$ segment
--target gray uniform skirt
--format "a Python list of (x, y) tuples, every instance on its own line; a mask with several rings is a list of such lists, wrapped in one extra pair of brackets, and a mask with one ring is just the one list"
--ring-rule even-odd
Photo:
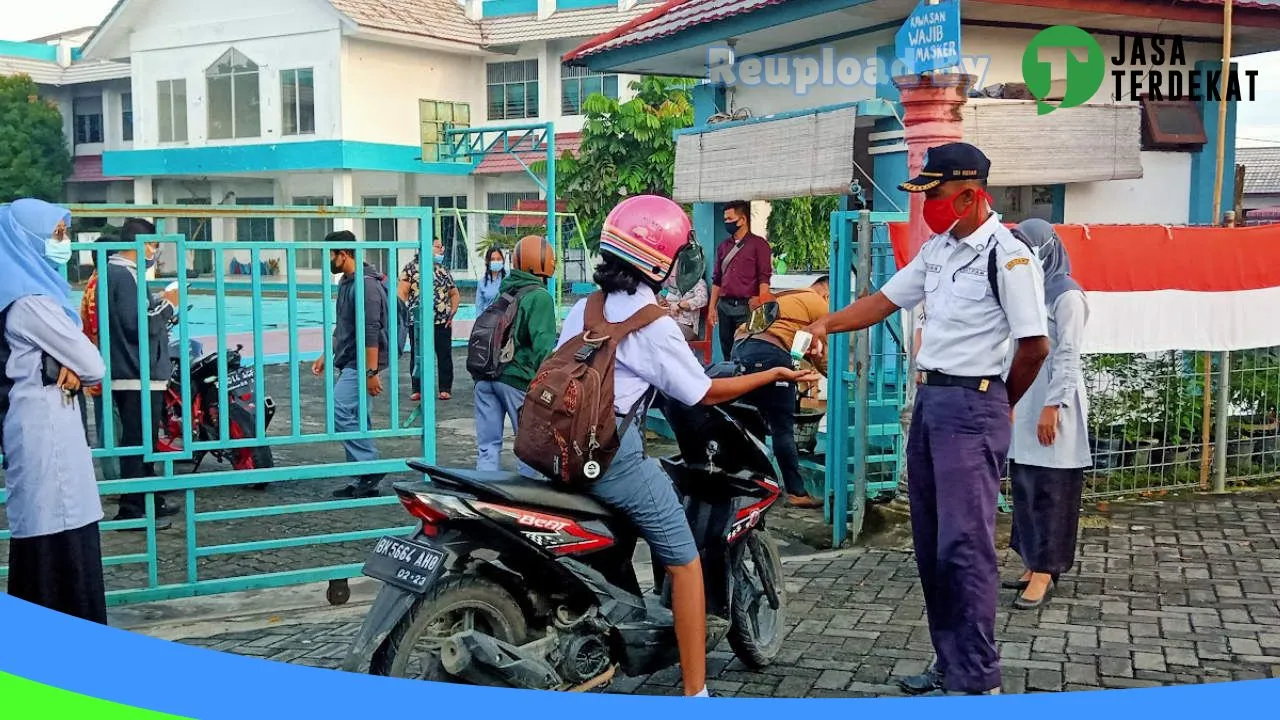
[(1022, 559), (1029, 570), (1056, 576), (1069, 570), (1074, 565), (1084, 476), (1084, 468), (1060, 469), (1010, 463), (1013, 507), (1013, 521), (1010, 546)]
[(13, 597), (62, 613), (101, 624), (107, 624), (106, 603), (99, 530), (99, 524), (95, 522), (81, 528), (47, 535), (10, 540), (8, 592)]

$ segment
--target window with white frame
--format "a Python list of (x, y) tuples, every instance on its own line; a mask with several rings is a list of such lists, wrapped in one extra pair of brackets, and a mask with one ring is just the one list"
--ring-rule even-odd
[[(250, 241), (259, 242), (275, 242), (275, 222), (273, 217), (265, 216), (236, 218), (236, 240), (242, 242)], [(263, 206), (269, 206), (274, 204), (274, 199), (270, 197), (249, 198), (245, 197), (237, 197), (236, 205)]]
[(87, 97), (85, 98), (74, 98), (73, 104), (74, 141), (76, 145), (103, 143), (103, 113), (101, 97)]
[[(517, 203), (524, 200), (539, 200), (540, 196), (537, 191), (520, 192), (487, 193), (487, 210), (492, 211), (508, 211), (516, 209)], [(502, 234), (515, 231), (504, 229), (501, 224), (504, 215), (497, 213), (488, 214), (489, 232), (496, 234)], [(532, 216), (518, 216), (522, 218), (531, 218), (531, 222), (536, 225), (538, 221), (532, 219)], [(541, 224), (546, 224), (543, 220)]]
[(157, 105), (158, 113), (157, 124), (160, 142), (186, 142), (188, 138), (187, 131), (187, 104), (186, 83), (184, 79), (157, 81)]
[[(177, 221), (177, 231), (186, 237), (188, 243), (195, 242), (209, 242), (211, 238), (211, 230), (212, 218), (204, 217), (179, 217)], [(197, 273), (206, 274), (213, 272), (214, 267), (212, 250), (192, 247), (188, 244), (188, 249), (192, 250), (192, 267)], [(177, 200), (177, 205), (193, 205), (208, 206), (211, 198), (203, 197), (196, 198), (181, 198)]]
[(537, 59), (494, 63), (487, 64), (488, 119), (493, 120), (536, 118), (539, 113), (539, 68)]
[(619, 99), (619, 77), (615, 74), (604, 74), (592, 71), (587, 68), (564, 64), (561, 68), (561, 94), (562, 104), (561, 111), (564, 116), (583, 115), (583, 105), (588, 97), (594, 94), (601, 94), (613, 99)]
[(122, 106), (121, 111), (122, 139), (125, 142), (132, 142), (134, 130), (133, 125), (133, 118), (132, 97), (131, 93), (124, 93), (121, 97)]
[[(293, 240), (303, 242), (322, 242), (334, 228), (334, 220), (330, 218), (301, 218), (293, 220)], [(298, 268), (322, 270), (328, 267), (327, 252), (320, 248), (312, 249), (296, 249), (295, 257)], [(316, 196), (293, 197), (292, 205), (303, 206), (332, 206), (332, 198)]]
[(260, 89), (258, 65), (238, 51), (233, 49), (228, 51), (206, 70), (208, 119), (208, 138), (215, 139), (252, 138), (261, 136)]
[[(365, 219), (364, 224), (364, 237), (360, 240), (384, 242), (394, 242), (398, 240), (397, 220), (393, 218), (383, 219)], [(388, 272), (388, 250), (383, 249), (366, 250), (365, 261), (384, 273)], [(398, 198), (394, 196), (364, 196), (362, 200), (362, 206), (376, 206), (393, 207), (398, 205)]]
[(282, 133), (285, 136), (315, 134), (314, 75), (312, 68), (283, 70), (280, 74), (281, 79)]
[(434, 208), (435, 227), (438, 231), (438, 236), (445, 250), (445, 266), (452, 270), (466, 271), (469, 267), (469, 261), (465, 228), (466, 214), (453, 211), (467, 209), (467, 195), (456, 196), (420, 196), (420, 206)]

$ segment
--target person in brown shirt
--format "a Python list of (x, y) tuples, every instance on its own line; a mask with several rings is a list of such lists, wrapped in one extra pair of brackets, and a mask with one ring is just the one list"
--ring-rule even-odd
[[(818, 279), (808, 288), (780, 293), (774, 299), (778, 307), (776, 319), (761, 332), (752, 335), (744, 325), (737, 333), (738, 342), (733, 347), (732, 360), (744, 366), (748, 373), (779, 367), (793, 367), (790, 350), (797, 332), (829, 313), (829, 281), (825, 276)], [(795, 441), (795, 414), (797, 407), (797, 388), (794, 383), (780, 382), (759, 389), (744, 397), (744, 401), (760, 410), (769, 426), (773, 450), (783, 477), (790, 506), (804, 508), (820, 508), (823, 501), (808, 495), (800, 472), (799, 455)], [(817, 362), (825, 370), (826, 365), (824, 356)]]
[(771, 249), (764, 239), (750, 232), (750, 205), (742, 200), (729, 204), (724, 213), (724, 223), (729, 239), (718, 246), (707, 320), (708, 326), (717, 325), (723, 357), (730, 358), (735, 333), (740, 325), (745, 322), (752, 308), (768, 298), (772, 271)]

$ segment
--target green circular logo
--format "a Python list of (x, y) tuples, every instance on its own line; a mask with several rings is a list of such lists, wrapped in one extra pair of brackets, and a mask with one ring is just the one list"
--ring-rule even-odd
[[(1058, 108), (1067, 108), (1079, 106), (1090, 100), (1100, 88), (1106, 74), (1107, 64), (1099, 43), (1087, 32), (1077, 27), (1060, 25), (1046, 28), (1035, 35), (1026, 48), (1022, 60), (1023, 77), (1028, 89), (1038, 100), (1038, 113), (1044, 115)], [(1041, 57), (1041, 49), (1064, 49), (1066, 65), (1065, 88), (1062, 99), (1055, 105), (1045, 101), (1053, 91), (1052, 62)], [(1087, 55), (1085, 61), (1078, 60), (1075, 50), (1083, 49)]]

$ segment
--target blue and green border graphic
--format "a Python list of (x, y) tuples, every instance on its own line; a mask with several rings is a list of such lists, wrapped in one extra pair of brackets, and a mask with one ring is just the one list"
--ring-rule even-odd
[(0, 594), (0, 718), (7, 720), (83, 719), (90, 720), (239, 720), (309, 718), (435, 718), (482, 717), (558, 719), (599, 717), (614, 720), (702, 720), (778, 714), (824, 720), (848, 720), (862, 715), (900, 720), (958, 720), (1012, 717), (1105, 719), (1159, 717), (1163, 720), (1202, 720), (1230, 712), (1268, 717), (1280, 703), (1280, 679), (1146, 689), (985, 697), (838, 699), (699, 699), (601, 694), (567, 694), (472, 687), (373, 677), (236, 656), (162, 641), (73, 619)]

